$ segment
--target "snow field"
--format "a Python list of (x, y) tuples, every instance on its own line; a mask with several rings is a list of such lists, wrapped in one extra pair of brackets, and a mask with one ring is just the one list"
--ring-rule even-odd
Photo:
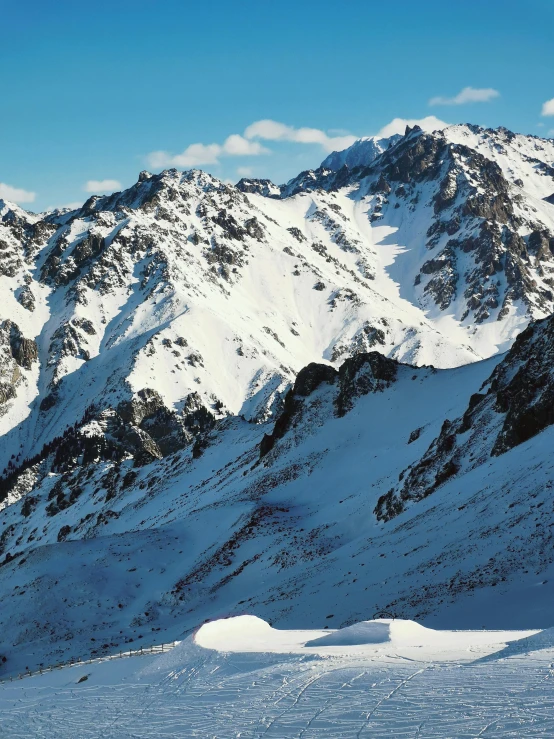
[[(552, 699), (554, 644), (552, 638), (540, 641), (541, 632), (437, 632), (412, 622), (366, 622), (357, 626), (366, 630), (384, 627), (390, 632), (383, 652), (370, 643), (341, 646), (342, 653), (329, 654), (330, 646), (302, 652), (302, 640), (319, 639), (320, 631), (289, 632), (274, 630), (259, 618), (244, 616), (208, 624), (168, 653), (160, 656), (105, 662), (28, 679), (0, 687), (0, 736), (18, 739), (31, 736), (52, 739), (98, 738), (121, 739), (160, 737), (200, 737), (214, 739), (301, 739), (369, 739), (448, 739), (551, 737), (554, 731), (554, 706)], [(521, 642), (525, 647), (502, 659), (502, 645), (513, 639), (506, 652)], [(432, 655), (437, 643), (442, 644), (443, 656)], [(407, 657), (405, 651), (419, 649), (418, 658)], [(464, 658), (451, 660), (452, 655), (465, 653)], [(245, 644), (250, 643), (251, 651), (242, 651)]]

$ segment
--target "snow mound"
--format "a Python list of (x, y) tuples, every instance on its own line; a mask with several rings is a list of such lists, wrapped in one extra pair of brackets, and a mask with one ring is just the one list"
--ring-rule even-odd
[(502, 656), (512, 654), (513, 650), (506, 652), (507, 644), (521, 640), (522, 647), (513, 652), (526, 651), (534, 647), (539, 650), (543, 644), (550, 648), (554, 643), (547, 633), (547, 637), (537, 636), (538, 631), (458, 631), (429, 629), (411, 620), (397, 619), (382, 619), (363, 621), (341, 629), (293, 630), (274, 629), (265, 621), (253, 615), (243, 615), (209, 622), (200, 627), (192, 639), (186, 640), (173, 651), (171, 659), (174, 666), (184, 655), (189, 660), (193, 651), (205, 649), (223, 653), (289, 654), (317, 656), (362, 656), (369, 658), (448, 662), (453, 660), (470, 661), (494, 654)]
[(249, 614), (225, 619), (221, 619), (204, 624), (194, 635), (194, 642), (201, 647), (223, 651), (240, 649), (242, 647), (250, 650), (253, 646), (267, 644), (271, 641), (272, 627), (265, 621)]
[(510, 639), (504, 649), (493, 654), (485, 656), (477, 661), (481, 662), (505, 659), (511, 657), (519, 657), (542, 651), (554, 649), (554, 627), (539, 631), (519, 639)]
[(407, 645), (411, 644), (415, 645), (429, 642), (435, 632), (409, 620), (399, 620), (380, 619), (376, 620), (360, 622), (327, 634), (322, 637), (306, 642), (305, 647), (334, 646), (354, 646), (370, 644), (382, 644), (386, 643)]
[(504, 648), (509, 641), (527, 637), (537, 632), (471, 632), (440, 631), (427, 628), (411, 620), (395, 619), (380, 619), (360, 622), (339, 630), (281, 630), (273, 628), (265, 621), (250, 614), (214, 621), (203, 625), (194, 636), (192, 642), (196, 647), (227, 653), (297, 653), (330, 655), (345, 654), (381, 654), (426, 657), (442, 655), (450, 659), (453, 654), (466, 653), (475, 649), (484, 654)]

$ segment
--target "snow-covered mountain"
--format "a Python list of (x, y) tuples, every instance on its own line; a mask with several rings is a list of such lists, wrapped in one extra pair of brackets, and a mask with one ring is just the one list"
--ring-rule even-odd
[[(480, 598), (483, 624), (494, 603), (509, 604), (503, 626), (550, 626), (548, 557), (551, 414), (549, 410), (554, 297), (554, 141), (465, 125), (430, 134), (415, 128), (385, 142), (360, 142), (279, 188), (268, 181), (243, 180), (234, 188), (200, 171), (142, 173), (133, 188), (105, 197), (91, 197), (81, 208), (34, 215), (0, 201), (0, 470), (0, 585), (5, 639), (0, 648), (14, 670), (24, 652), (38, 662), (93, 650), (105, 652), (153, 630), (170, 639), (216, 615), (247, 609), (282, 625), (308, 625), (312, 604), (330, 613), (330, 625), (342, 625), (385, 607), (432, 623), (467, 626), (470, 599)], [(523, 619), (522, 603), (536, 612), (533, 623)]]
[[(106, 197), (91, 197), (80, 210), (35, 216), (3, 203), (1, 220), (3, 315), (3, 348), (2, 397), (7, 396), (0, 430), (8, 434), (2, 466), (12, 457), (32, 456), (55, 435), (84, 415), (91, 403), (110, 408), (146, 388), (158, 391), (168, 409), (181, 411), (190, 395), (218, 418), (227, 413), (265, 419), (298, 370), (312, 360), (339, 363), (347, 356), (376, 347), (387, 355), (419, 365), (456, 366), (505, 350), (531, 317), (547, 316), (554, 306), (552, 292), (554, 205), (548, 200), (554, 189), (554, 142), (463, 125), (430, 134), (414, 129), (392, 139), (377, 159), (371, 152), (368, 165), (304, 173), (287, 185), (288, 197), (265, 196), (228, 186), (201, 172), (143, 174), (131, 189)], [(25, 361), (17, 361), (19, 337), (34, 342)]]

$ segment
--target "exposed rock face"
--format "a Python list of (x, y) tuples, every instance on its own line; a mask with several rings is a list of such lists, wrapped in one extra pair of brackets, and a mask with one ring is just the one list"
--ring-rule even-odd
[(23, 337), (19, 328), (16, 324), (6, 321), (3, 326), (9, 329), (9, 341), (12, 355), (18, 365), (28, 370), (32, 368), (33, 363), (38, 360), (38, 351), (36, 342), (31, 339), (27, 339)]
[(182, 414), (184, 426), (188, 432), (194, 435), (203, 434), (208, 432), (215, 426), (216, 420), (215, 415), (207, 409), (203, 403), (200, 394), (195, 392), (188, 395), (185, 400), (183, 407)]
[(119, 405), (117, 410), (119, 415), (125, 422), (140, 426), (144, 419), (151, 417), (159, 410), (164, 407), (163, 401), (159, 393), (155, 390), (146, 388), (139, 391), (136, 397), (129, 401), (122, 401)]
[(377, 352), (358, 354), (346, 360), (339, 369), (339, 393), (335, 401), (338, 416), (345, 415), (352, 407), (356, 398), (371, 392), (378, 392), (389, 386), (395, 380), (398, 364), (395, 360), (390, 359)]
[(440, 434), (432, 443), (420, 461), (405, 471), (403, 483), (396, 489), (392, 489), (380, 498), (375, 511), (379, 519), (388, 520), (404, 510), (406, 504), (428, 496), (447, 480), (459, 473), (485, 463), (490, 456), (498, 456), (527, 441), (554, 423), (554, 316), (531, 324), (516, 340), (511, 350), (498, 365), (480, 392), (472, 395), (464, 415), (453, 421), (445, 420)]
[(285, 397), (283, 412), (278, 416), (272, 434), (265, 434), (260, 444), (260, 457), (265, 456), (274, 446), (277, 440), (283, 437), (300, 414), (304, 398), (309, 396), (323, 383), (334, 384), (338, 375), (337, 370), (327, 365), (312, 363), (299, 372), (294, 384)]
[(25, 379), (24, 371), (31, 370), (33, 366), (38, 360), (38, 350), (36, 342), (32, 339), (28, 339), (23, 336), (17, 324), (10, 320), (0, 321), (0, 415), (2, 411), (1, 406), (17, 396), (18, 388)]
[[(26, 492), (52, 472), (71, 474), (75, 471), (93, 467), (107, 461), (120, 463), (131, 459), (136, 467), (144, 466), (192, 446), (195, 441), (212, 430), (216, 423), (216, 417), (203, 404), (199, 393), (191, 393), (185, 401), (182, 413), (172, 411), (166, 407), (160, 394), (153, 389), (145, 388), (138, 392), (132, 399), (120, 402), (116, 409), (108, 408), (101, 410), (93, 406), (89, 407), (80, 421), (65, 430), (63, 434), (45, 445), (38, 454), (21, 462), (19, 466), (10, 463), (7, 476), (0, 480), (0, 506), (5, 499), (14, 498), (14, 492), (21, 488), (21, 481), (27, 479), (29, 469), (36, 469), (31, 485)], [(52, 393), (44, 398), (42, 411), (46, 411), (55, 406), (58, 401), (55, 388)], [(58, 501), (56, 512), (61, 509)]]
[(28, 285), (24, 285), (26, 286), (22, 287), (17, 297), (18, 302), (26, 309), (30, 311), (34, 311), (36, 303), (34, 295), (32, 291)]
[(338, 371), (327, 365), (312, 363), (300, 371), (293, 386), (286, 395), (282, 412), (277, 419), (272, 433), (264, 435), (260, 447), (260, 457), (264, 456), (274, 447), (277, 440), (282, 438), (290, 428), (302, 420), (305, 399), (311, 396), (322, 384), (338, 385), (338, 392), (333, 393), (334, 412), (339, 417), (344, 416), (354, 405), (356, 398), (369, 393), (381, 391), (395, 380), (398, 363), (376, 352), (358, 354), (346, 360), (340, 367)]
[(243, 178), (235, 185), (241, 192), (248, 193), (258, 194), (265, 197), (278, 198), (281, 196), (281, 187), (275, 185), (268, 179), (255, 179)]
[(499, 455), (531, 438), (554, 422), (554, 320), (548, 318), (527, 328), (517, 339), (505, 360), (492, 375), (489, 393), (496, 396), (495, 410), (505, 415), (501, 430), (494, 443), (491, 454)]
[(125, 401), (119, 404), (118, 413), (125, 423), (129, 423), (140, 429), (140, 438), (143, 444), (147, 436), (149, 440), (147, 447), (150, 453), (160, 458), (185, 447), (194, 439), (193, 435), (187, 432), (186, 421), (165, 406), (159, 393), (152, 389), (143, 389), (130, 401)]
[(83, 268), (102, 253), (105, 247), (105, 241), (101, 235), (89, 231), (78, 243), (71, 245), (63, 233), (56, 239), (54, 248), (50, 252), (42, 268), (41, 279), (48, 284), (53, 284), (57, 286), (62, 286), (66, 285), (79, 276)]
[(350, 344), (344, 346), (338, 345), (334, 345), (331, 357), (332, 361), (335, 361), (345, 354), (350, 354), (367, 353), (376, 346), (384, 346), (386, 343), (386, 327), (384, 323), (382, 328), (372, 325), (366, 321), (363, 326), (355, 333)]

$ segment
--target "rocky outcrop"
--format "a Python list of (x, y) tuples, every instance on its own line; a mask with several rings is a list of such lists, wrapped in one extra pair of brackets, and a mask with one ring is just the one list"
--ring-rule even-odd
[(31, 312), (34, 311), (36, 303), (35, 297), (31, 289), (28, 285), (24, 285), (19, 291), (17, 295), (17, 299), (20, 304), (27, 310)]
[(501, 429), (494, 443), (491, 454), (497, 456), (526, 441), (554, 423), (554, 320), (550, 317), (527, 328), (516, 340), (511, 350), (506, 358), (493, 373), (489, 393), (495, 398), (494, 407), (498, 413), (505, 414)]
[(66, 285), (79, 276), (83, 268), (102, 253), (106, 245), (104, 238), (100, 235), (89, 231), (78, 243), (71, 246), (63, 232), (56, 241), (55, 247), (51, 250), (42, 268), (41, 279), (48, 284), (59, 286)]
[(28, 370), (32, 368), (34, 362), (38, 361), (38, 348), (35, 340), (24, 338), (19, 328), (16, 324), (7, 321), (4, 325), (9, 324), (10, 339), (9, 339), (11, 351), (13, 357), (19, 366)]
[(199, 394), (195, 392), (188, 395), (183, 404), (182, 412), (178, 413), (167, 408), (163, 402), (161, 395), (155, 390), (146, 388), (138, 392), (131, 400), (120, 403), (117, 409), (118, 414), (125, 424), (129, 424), (140, 432), (141, 443), (145, 442), (145, 434), (151, 439), (155, 447), (151, 443), (147, 450), (153, 454), (157, 453), (161, 457), (167, 456), (192, 444), (196, 437), (209, 431), (214, 427), (216, 420), (214, 414), (206, 408)]
[(283, 410), (278, 417), (271, 434), (265, 434), (260, 444), (260, 457), (265, 456), (274, 446), (277, 440), (283, 437), (290, 428), (299, 418), (304, 398), (309, 396), (323, 383), (334, 384), (338, 376), (338, 371), (328, 365), (311, 363), (299, 372), (293, 386), (287, 393), (285, 397)]
[(339, 392), (335, 400), (335, 404), (338, 416), (343, 416), (351, 409), (354, 404), (355, 399), (372, 392), (380, 392), (390, 385), (395, 380), (398, 366), (398, 361), (388, 358), (377, 352), (358, 353), (345, 361), (339, 369), (338, 378)]
[(333, 348), (331, 356), (331, 361), (336, 361), (345, 355), (354, 355), (371, 351), (376, 346), (385, 346), (386, 343), (387, 331), (386, 323), (382, 323), (383, 328), (373, 325), (366, 321), (362, 326), (354, 335), (349, 343), (337, 343)]
[(325, 384), (335, 387), (331, 390), (334, 413), (339, 417), (344, 416), (353, 406), (356, 399), (371, 392), (379, 392), (387, 387), (395, 380), (398, 363), (376, 352), (358, 354), (344, 362), (338, 371), (329, 365), (311, 363), (299, 372), (294, 384), (285, 397), (283, 410), (278, 417), (271, 434), (265, 434), (260, 444), (260, 457), (264, 457), (287, 432), (302, 421), (305, 400), (311, 397), (320, 386)]
[(25, 338), (15, 322), (8, 320), (0, 322), (0, 406), (17, 396), (17, 388), (23, 380), (22, 370), (31, 370), (38, 359), (38, 348), (35, 340)]
[(479, 393), (472, 394), (464, 415), (453, 421), (445, 420), (440, 433), (419, 461), (403, 472), (401, 484), (380, 497), (375, 512), (378, 519), (389, 520), (404, 510), (407, 504), (428, 496), (453, 476), (485, 463), (492, 456), (498, 456), (527, 441), (554, 423), (554, 315), (530, 325), (516, 340), (512, 348), (495, 369)]
[(281, 187), (273, 184), (269, 179), (257, 179), (243, 178), (236, 183), (237, 189), (245, 193), (259, 194), (265, 197), (278, 198), (281, 196)]

